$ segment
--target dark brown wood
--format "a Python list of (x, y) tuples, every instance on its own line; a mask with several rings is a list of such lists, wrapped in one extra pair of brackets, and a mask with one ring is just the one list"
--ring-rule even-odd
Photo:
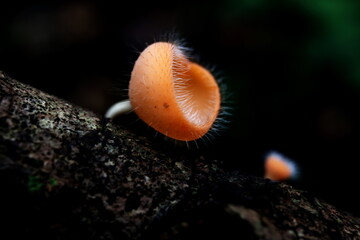
[(359, 219), (341, 211), (308, 193), (294, 189), (289, 185), (233, 172), (224, 172), (220, 162), (200, 154), (187, 153), (187, 148), (164, 147), (123, 127), (108, 123), (95, 114), (14, 80), (0, 72), (0, 219), (1, 239), (33, 238), (44, 239), (179, 239), (215, 237), (229, 239), (360, 239), (360, 223)]

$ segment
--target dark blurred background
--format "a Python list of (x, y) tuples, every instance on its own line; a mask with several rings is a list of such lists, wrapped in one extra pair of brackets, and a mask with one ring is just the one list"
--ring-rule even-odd
[[(359, 178), (358, 174), (360, 125), (359, 119), (360, 87), (360, 2), (347, 0), (236, 0), (224, 0), (216, 2), (200, 2), (195, 1), (163, 2), (119, 1), (115, 4), (108, 1), (6, 1), (0, 2), (0, 69), (19, 81), (32, 85), (42, 90), (101, 114), (115, 101), (126, 98), (126, 90), (133, 64), (143, 47), (167, 33), (178, 32), (194, 50), (194, 55), (202, 64), (215, 66), (227, 87), (226, 105), (231, 107), (230, 121), (216, 139), (201, 145), (199, 150), (224, 161), (229, 169), (262, 176), (264, 156), (268, 151), (275, 150), (296, 161), (300, 169), (300, 178), (292, 183), (298, 188), (306, 190), (340, 208), (360, 216)], [(153, 137), (154, 141), (163, 141), (163, 139)], [(127, 127), (134, 128), (130, 122)]]

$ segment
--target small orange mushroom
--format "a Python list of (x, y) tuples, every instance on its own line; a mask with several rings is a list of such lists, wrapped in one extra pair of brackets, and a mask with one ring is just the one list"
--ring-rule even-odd
[[(177, 140), (188, 141), (195, 140), (202, 137), (209, 131), (216, 119), (219, 113), (221, 99), (218, 85), (215, 79), (210, 72), (198, 64), (190, 61), (180, 47), (173, 43), (165, 42), (158, 42), (150, 45), (141, 53), (134, 66), (129, 85), (129, 95), (130, 101), (123, 101), (112, 106), (107, 112), (106, 117), (111, 118), (120, 113), (125, 112), (132, 107), (136, 114), (147, 124), (159, 132), (169, 137)], [(116, 107), (117, 104), (122, 106)]]
[(281, 181), (293, 178), (295, 177), (297, 173), (296, 166), (294, 162), (286, 158), (282, 155), (278, 153), (274, 152), (270, 152), (272, 153), (268, 154), (265, 160), (265, 178), (267, 178), (276, 181)]

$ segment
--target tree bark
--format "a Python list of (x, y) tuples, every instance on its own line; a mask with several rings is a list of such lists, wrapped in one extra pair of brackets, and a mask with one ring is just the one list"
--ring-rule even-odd
[(95, 114), (14, 80), (0, 72), (0, 217), (1, 239), (33, 238), (40, 239), (183, 239), (191, 237), (233, 239), (360, 239), (360, 219), (339, 210), (306, 192), (297, 190), (286, 184), (237, 173), (224, 171), (220, 162), (200, 154), (188, 154), (186, 149), (172, 149), (168, 146), (164, 147), (123, 127), (105, 121)]

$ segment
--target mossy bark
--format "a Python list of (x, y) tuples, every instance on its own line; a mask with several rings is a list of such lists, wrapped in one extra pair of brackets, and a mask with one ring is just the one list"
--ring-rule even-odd
[(0, 203), (1, 239), (33, 238), (42, 239), (182, 239), (190, 237), (209, 237), (247, 239), (360, 239), (360, 220), (343, 212), (303, 191), (295, 190), (291, 186), (233, 172), (225, 172), (218, 161), (199, 155), (187, 154), (186, 150), (176, 151), (153, 144), (147, 139), (124, 128), (105, 121), (95, 114), (14, 80), (0, 71)]

